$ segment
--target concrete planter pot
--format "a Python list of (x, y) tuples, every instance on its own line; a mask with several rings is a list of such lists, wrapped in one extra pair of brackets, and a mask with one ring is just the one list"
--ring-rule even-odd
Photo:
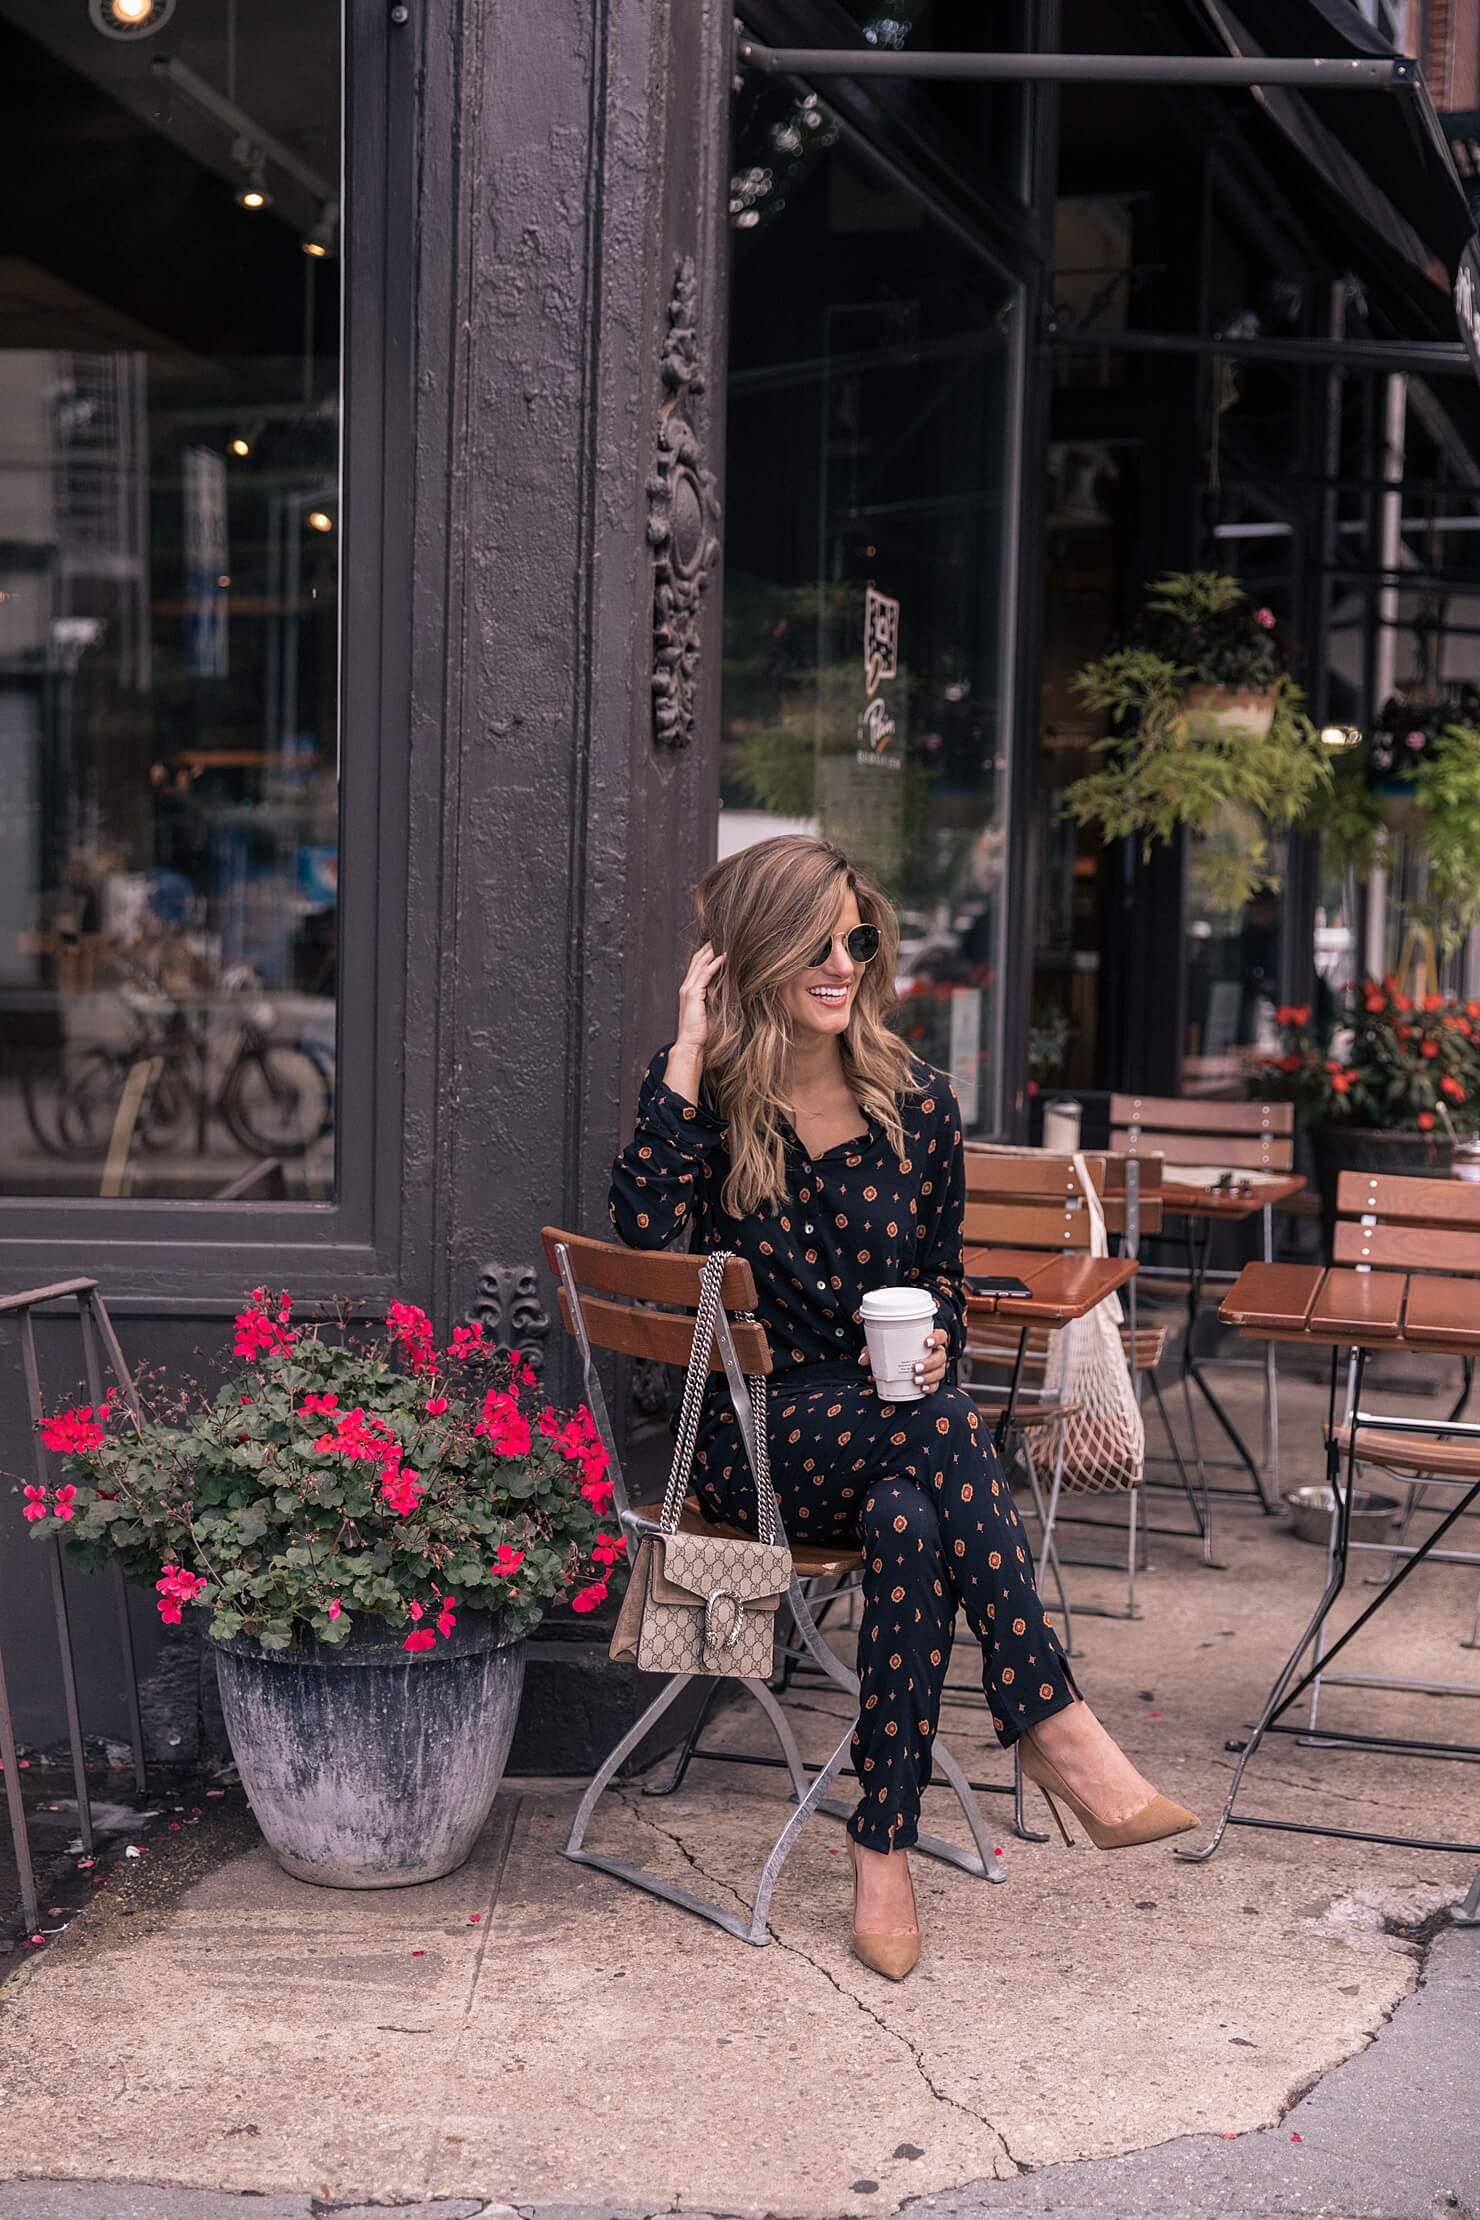
[(453, 1635), (426, 1653), (406, 1653), (400, 1632), (367, 1618), (337, 1650), (313, 1641), (284, 1651), (265, 1650), (248, 1636), (213, 1642), (226, 1731), (254, 1814), (278, 1862), (297, 1879), (325, 1886), (366, 1889), (402, 1886), (438, 1879), (466, 1861), (489, 1814), (512, 1741), (524, 1681), (525, 1642), (511, 1639), (495, 1614), (460, 1611)]

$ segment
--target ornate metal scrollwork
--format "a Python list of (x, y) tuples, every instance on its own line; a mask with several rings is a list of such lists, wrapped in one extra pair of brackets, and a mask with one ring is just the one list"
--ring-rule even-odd
[(648, 537), (654, 552), (653, 689), (654, 738), (659, 745), (679, 750), (693, 739), (700, 649), (700, 604), (720, 554), (717, 530), (721, 512), (715, 479), (706, 466), (694, 416), (706, 385), (697, 343), (698, 287), (694, 259), (687, 255), (678, 262), (667, 314), (667, 336), (659, 367), (664, 390), (659, 407), (656, 466), (648, 482), (649, 510)]
[(481, 1269), (476, 1293), (469, 1311), (469, 1320), (481, 1323), (490, 1342), (502, 1348), (515, 1350), (538, 1375), (544, 1371), (546, 1357), (545, 1345), (552, 1323), (543, 1306), (534, 1265), (505, 1265), (489, 1262)]

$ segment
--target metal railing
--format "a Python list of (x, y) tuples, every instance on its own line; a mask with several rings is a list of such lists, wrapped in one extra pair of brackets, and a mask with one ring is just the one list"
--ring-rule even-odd
[[(32, 1463), (37, 1485), (51, 1489), (50, 1455), (40, 1433), (44, 1412), (32, 1314), (41, 1306), (74, 1301), (80, 1326), (84, 1373), (93, 1407), (102, 1402), (105, 1363), (137, 1424), (143, 1420), (134, 1385), (96, 1281), (79, 1278), (0, 1297), (0, 1322), (15, 1321), (32, 1443)], [(83, 1855), (94, 1855), (94, 1832), (60, 1537), (41, 1545), (48, 1560), (49, 1583)], [(9, 1695), (0, 1646), (0, 1758), (3, 1762), (5, 1797), (18, 1874), (22, 1912), (29, 1928), (38, 1925), (39, 1904)], [(119, 1637), (135, 1786), (140, 1795), (147, 1793), (143, 1730), (126, 1584), (120, 1563), (115, 1559), (109, 1569)]]

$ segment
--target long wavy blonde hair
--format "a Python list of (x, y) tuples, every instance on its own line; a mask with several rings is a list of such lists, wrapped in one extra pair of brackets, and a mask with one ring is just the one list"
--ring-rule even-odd
[(832, 934), (845, 896), (853, 893), (862, 920), (880, 928), (880, 950), (864, 970), (839, 1044), (846, 1081), (862, 1108), (881, 1124), (897, 1156), (903, 1152), (901, 1096), (913, 1091), (908, 1051), (886, 1023), (895, 1003), (894, 977), (899, 935), (895, 910), (882, 892), (825, 839), (786, 834), (750, 846), (712, 866), (695, 891), (696, 935), (726, 958), (708, 994), (709, 1030), (704, 1056), (705, 1084), (728, 1127), (730, 1169), (721, 1200), (731, 1216), (747, 1216), (765, 1204), (779, 1206), (786, 1197), (786, 1166), (781, 1121), (787, 1110), (786, 1079), (794, 1035), (779, 990), (812, 963), (819, 945)]

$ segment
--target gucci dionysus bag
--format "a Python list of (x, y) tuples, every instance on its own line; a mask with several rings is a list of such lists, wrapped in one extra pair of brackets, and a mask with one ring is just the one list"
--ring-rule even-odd
[(679, 1524), (687, 1492), (728, 1252), (706, 1256), (700, 1275), (700, 1295), (672, 1465), (662, 1507), (659, 1532), (642, 1539), (609, 1649), (612, 1658), (655, 1673), (766, 1678), (772, 1674), (777, 1614), (791, 1579), (791, 1559), (781, 1529), (769, 1467), (765, 1378), (745, 1381), (752, 1415), (760, 1540), (714, 1532), (679, 1532)]

